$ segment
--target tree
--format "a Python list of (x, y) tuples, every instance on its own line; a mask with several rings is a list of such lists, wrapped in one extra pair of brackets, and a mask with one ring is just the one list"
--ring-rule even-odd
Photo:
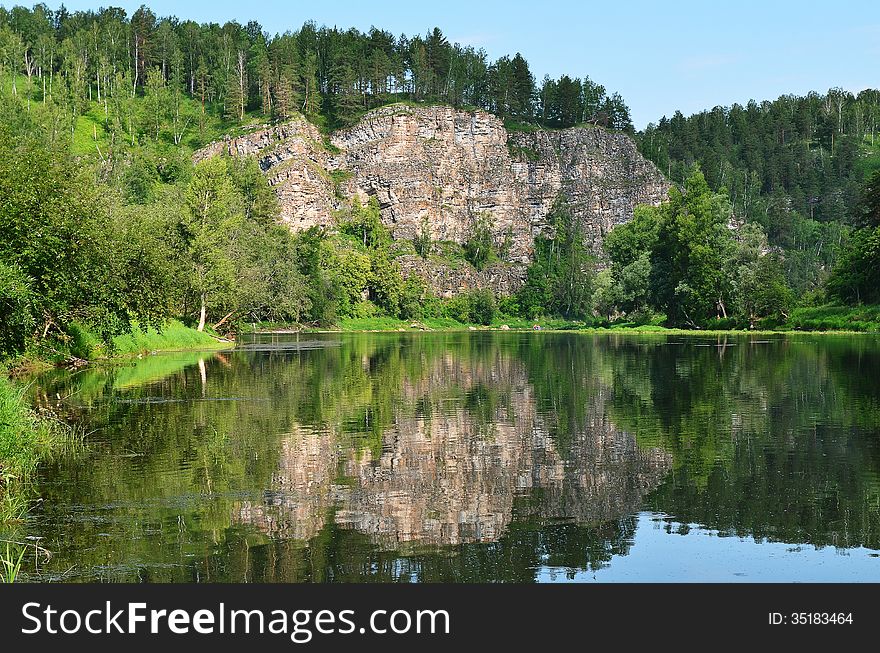
[(490, 214), (478, 214), (472, 218), (470, 227), (463, 244), (465, 258), (478, 270), (482, 270), (495, 259), (493, 228), (493, 221)]
[(672, 187), (669, 201), (657, 209), (659, 216), (657, 243), (652, 251), (650, 284), (655, 305), (666, 313), (669, 325), (697, 327), (714, 317), (728, 317), (727, 308), (732, 292), (731, 281), (726, 271), (733, 249), (733, 239), (727, 224), (730, 214), (730, 208), (725, 196), (711, 192), (701, 171), (696, 167), (686, 181), (683, 192)]
[(854, 233), (845, 249), (844, 249), (827, 282), (827, 292), (833, 297), (846, 303), (873, 303), (880, 302), (880, 227), (860, 229)]
[(17, 268), (6, 264), (0, 259), (0, 360), (24, 351), (28, 339), (32, 336), (36, 323), (36, 317), (34, 313), (35, 298), (30, 286), (30, 280)]
[(427, 217), (423, 217), (419, 231), (413, 239), (413, 245), (416, 252), (420, 257), (426, 260), (430, 254), (432, 246), (432, 240), (429, 223)]
[(495, 317), (496, 309), (495, 299), (491, 291), (486, 289), (481, 289), (472, 292), (468, 297), (469, 303), (469, 308), (468, 315), (471, 322), (484, 325), (490, 325)]
[(230, 246), (242, 224), (243, 212), (228, 174), (226, 162), (219, 156), (201, 162), (196, 166), (185, 194), (185, 209), (181, 218), (180, 229), (187, 258), (191, 265), (192, 279), (192, 290), (198, 298), (199, 316), (197, 329), (203, 332), (209, 308), (229, 304), (229, 296), (235, 280), (235, 264)]
[(362, 205), (358, 197), (353, 198), (350, 210), (347, 216), (343, 216), (340, 221), (340, 232), (351, 235), (358, 239), (365, 248), (378, 249), (387, 247), (390, 243), (391, 237), (387, 229), (382, 222), (379, 204), (375, 196), (371, 196), (366, 206)]
[(525, 284), (518, 294), (518, 302), (528, 318), (549, 313), (577, 319), (584, 319), (592, 313), (593, 284), (596, 272), (596, 260), (588, 248), (582, 224), (571, 212), (567, 198), (563, 195), (558, 195), (547, 218), (551, 227), (549, 235), (535, 238), (535, 257), (527, 272)]
[(510, 95), (510, 113), (512, 117), (522, 120), (531, 120), (533, 113), (534, 79), (527, 62), (518, 52), (511, 61), (511, 81), (512, 87)]
[(880, 226), (880, 170), (874, 172), (864, 184), (861, 194), (858, 215), (859, 226), (876, 227)]
[(651, 297), (649, 286), (651, 274), (651, 254), (657, 243), (659, 227), (658, 212), (652, 207), (640, 205), (635, 208), (633, 219), (629, 222), (615, 227), (605, 238), (603, 245), (611, 260), (610, 283), (614, 290), (613, 295), (616, 307), (625, 313), (630, 314), (642, 310), (649, 304)]

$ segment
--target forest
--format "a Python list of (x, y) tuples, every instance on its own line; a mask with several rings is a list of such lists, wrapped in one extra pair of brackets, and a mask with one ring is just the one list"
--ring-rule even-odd
[[(662, 325), (686, 328), (869, 328), (878, 322), (880, 276), (880, 142), (875, 144), (880, 92), (868, 89), (857, 96), (838, 90), (665, 118), (636, 134), (624, 98), (585, 76), (535, 77), (521, 53), (491, 61), (485, 51), (449, 42), (439, 28), (407, 38), (374, 28), (365, 33), (307, 24), (273, 36), (257, 23), (199, 24), (139, 9), (130, 16), (116, 8), (71, 13), (38, 5), (0, 11), (0, 358), (88, 359), (112, 349), (122, 333), (159, 328), (176, 319), (201, 331), (231, 333), (249, 323), (291, 323), (327, 327), (348, 319), (426, 321), (453, 326), (558, 319), (571, 326)], [(336, 216), (337, 229), (293, 233), (278, 224), (278, 203), (254, 159), (217, 158), (193, 166), (191, 154), (199, 146), (254, 125), (303, 115), (325, 132), (351, 124), (371, 108), (395, 102), (438, 103), (493, 112), (511, 129), (555, 129), (581, 125), (626, 132), (676, 185), (663, 207), (638, 207), (634, 220), (610, 233), (600, 258), (585, 247), (582, 229), (559, 196), (548, 219), (552, 229), (537, 237), (524, 288), (508, 298), (477, 290), (448, 300), (433, 296), (418, 277), (405, 278), (395, 259), (404, 251), (426, 256), (449, 245), (428, 240), (394, 241), (380, 219), (377, 204), (353, 202)], [(486, 225), (479, 223), (451, 255), (479, 269), (506, 256)]]

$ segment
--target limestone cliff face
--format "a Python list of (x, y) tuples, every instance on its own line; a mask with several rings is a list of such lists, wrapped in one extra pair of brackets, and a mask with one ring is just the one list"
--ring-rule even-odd
[[(295, 229), (333, 225), (332, 211), (353, 195), (378, 198), (383, 220), (396, 239), (413, 239), (426, 225), (434, 240), (463, 241), (477, 217), (490, 216), (498, 242), (508, 240), (507, 272), (496, 270), (488, 275), (459, 274), (452, 285), (487, 286), (504, 291), (521, 283), (523, 267), (531, 256), (534, 236), (547, 228), (547, 215), (556, 197), (563, 192), (575, 216), (584, 224), (590, 245), (599, 254), (603, 236), (615, 225), (628, 221), (636, 203), (659, 204), (670, 187), (656, 167), (641, 156), (629, 136), (591, 127), (509, 133), (498, 118), (484, 111), (463, 111), (443, 106), (392, 105), (371, 111), (356, 126), (333, 133), (328, 144), (313, 125), (302, 119), (259, 129), (240, 137), (213, 144), (196, 153), (197, 161), (224, 151), (234, 155), (255, 155), (281, 200), (282, 220)], [(424, 275), (441, 294), (454, 291), (446, 279), (448, 270), (431, 270), (415, 261), (403, 262), (404, 270)]]

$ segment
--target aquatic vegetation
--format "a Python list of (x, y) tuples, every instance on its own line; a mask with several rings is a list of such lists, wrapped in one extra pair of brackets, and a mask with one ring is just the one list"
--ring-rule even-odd
[(5, 553), (0, 556), (0, 562), (4, 566), (0, 573), (0, 582), (13, 584), (17, 580), (25, 554), (25, 549), (19, 550), (7, 541)]

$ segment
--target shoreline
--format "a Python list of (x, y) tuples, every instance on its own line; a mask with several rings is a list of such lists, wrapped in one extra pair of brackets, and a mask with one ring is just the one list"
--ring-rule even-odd
[(644, 335), (707, 336), (804, 336), (821, 335), (825, 336), (838, 335), (880, 336), (880, 331), (830, 330), (702, 330), (656, 327), (644, 328), (615, 328), (587, 327), (578, 329), (564, 328), (545, 328), (537, 329), (513, 327), (505, 329), (495, 326), (464, 326), (460, 327), (416, 328), (316, 328), (312, 327), (300, 328), (272, 328), (260, 329), (244, 332), (249, 335), (284, 335), (307, 334), (384, 333), (483, 333), (488, 332), (511, 333), (557, 333), (599, 335)]

